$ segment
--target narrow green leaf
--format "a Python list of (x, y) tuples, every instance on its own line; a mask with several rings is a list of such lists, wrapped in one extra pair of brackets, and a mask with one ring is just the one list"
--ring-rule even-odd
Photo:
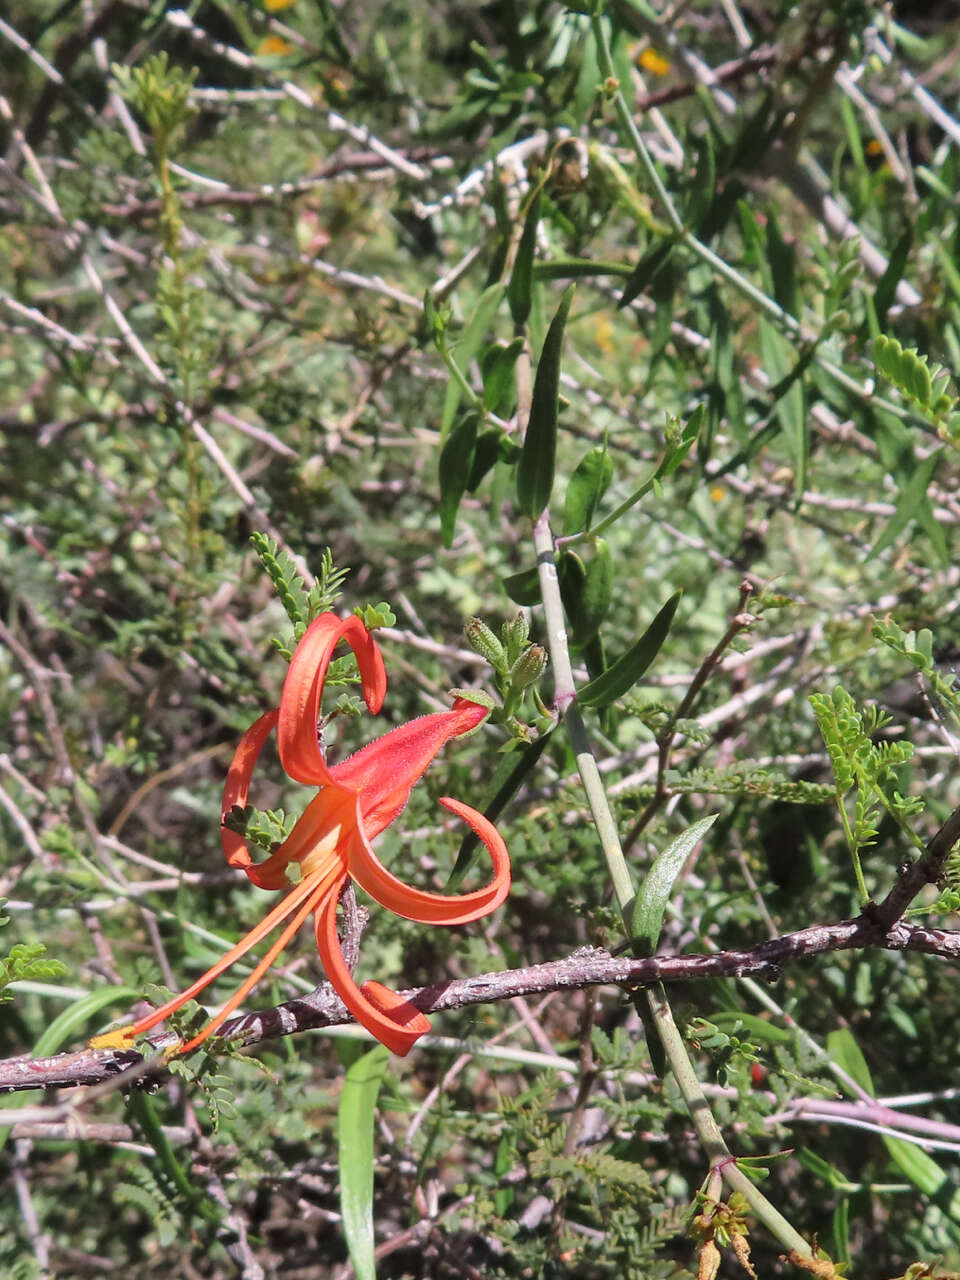
[(618, 308), (626, 307), (640, 295), (651, 281), (666, 267), (675, 247), (674, 241), (661, 245), (640, 259), (624, 286), (622, 294), (618, 302)]
[(716, 160), (714, 138), (712, 131), (708, 129), (704, 135), (692, 134), (687, 138), (694, 156), (695, 177), (690, 191), (685, 213), (685, 223), (697, 232), (714, 202), (716, 183)]
[(613, 562), (609, 544), (602, 538), (595, 538), (594, 552), (587, 564), (585, 585), (582, 604), (583, 612), (579, 625), (575, 629), (574, 642), (578, 647), (586, 644), (598, 631), (609, 610), (613, 593)]
[(572, 284), (565, 292), (546, 336), (536, 372), (530, 416), (517, 469), (517, 493), (520, 509), (534, 521), (548, 504), (554, 481), (556, 449), (560, 368), (564, 331), (575, 288)]
[(582, 613), (586, 576), (586, 568), (582, 559), (574, 550), (563, 550), (557, 560), (556, 566), (561, 597), (565, 613), (570, 624), (571, 640), (576, 624)]
[(220, 1221), (222, 1211), (205, 1192), (191, 1183), (188, 1172), (177, 1156), (162, 1126), (150, 1097), (141, 1090), (134, 1090), (129, 1094), (128, 1105), (132, 1116), (154, 1148), (158, 1165), (177, 1192), (187, 1204), (209, 1221), (216, 1223)]
[(849, 1178), (845, 1173), (808, 1148), (800, 1147), (795, 1149), (795, 1156), (798, 1162), (832, 1188), (839, 1188), (849, 1183)]
[(769, 321), (761, 317), (758, 322), (762, 353), (766, 370), (773, 384), (781, 384), (787, 389), (775, 400), (775, 412), (785, 438), (793, 466), (795, 496), (799, 499), (806, 486), (806, 471), (810, 445), (810, 435), (801, 382), (788, 379), (788, 370), (795, 354), (793, 347), (780, 334)]
[(532, 298), (533, 268), (542, 194), (542, 182), (534, 190), (529, 202), (510, 280), (507, 289), (507, 297), (514, 323), (518, 326), (525, 324), (530, 314)]
[(603, 538), (597, 538), (594, 552), (586, 565), (576, 552), (568, 550), (562, 552), (557, 563), (558, 578), (565, 611), (570, 624), (569, 640), (572, 646), (579, 649), (588, 643), (596, 634), (609, 609), (613, 591), (613, 565), (609, 546)]
[[(470, 364), (480, 350), (495, 313), (504, 295), (505, 285), (498, 280), (486, 288), (479, 298), (476, 308), (455, 346), (452, 353), (458, 367), (466, 374)], [(441, 424), (441, 438), (445, 438), (455, 418), (463, 392), (456, 378), (451, 377), (447, 387)]]
[(777, 303), (790, 315), (797, 315), (796, 281), (795, 277), (796, 251), (794, 247), (783, 239), (777, 218), (772, 208), (767, 212), (766, 239), (766, 249), (773, 285), (774, 297)]
[[(895, 477), (901, 485), (895, 512), (878, 537), (871, 552), (876, 554), (890, 546), (914, 518), (920, 520), (924, 502), (928, 505), (927, 490), (939, 460), (941, 450), (937, 450), (916, 464), (910, 476), (902, 483), (904, 476)], [(942, 560), (948, 552), (942, 529), (936, 526), (935, 545)]]
[(696, 822), (671, 841), (655, 860), (640, 886), (635, 899), (632, 917), (632, 941), (637, 954), (644, 956), (653, 955), (659, 940), (663, 918), (675, 881), (689, 855), (720, 815), (715, 814)]
[(373, 1199), (374, 1174), (373, 1165), (375, 1108), (390, 1054), (384, 1046), (377, 1045), (352, 1064), (346, 1073), (338, 1111), (338, 1141), (341, 1215), (347, 1247), (357, 1280), (376, 1280), (374, 1248)]
[[(884, 1141), (891, 1159), (900, 1171), (925, 1195), (929, 1197), (936, 1196), (948, 1178), (943, 1168), (931, 1157), (912, 1143), (905, 1140), (884, 1136)], [(957, 1216), (951, 1213), (951, 1217)]]
[(738, 1022), (743, 1032), (755, 1043), (790, 1044), (794, 1042), (795, 1036), (793, 1032), (757, 1016), (735, 1010), (720, 1010), (710, 1015), (710, 1021), (720, 1028), (727, 1028), (731, 1030)]
[(533, 265), (533, 280), (592, 278), (612, 276), (617, 277), (629, 277), (634, 270), (629, 265), (616, 261), (580, 258), (556, 258), (546, 262), (538, 262)]
[[(487, 820), (495, 823), (533, 769), (541, 756), (551, 736), (548, 732), (521, 748), (503, 756), (495, 769), (488, 788), (482, 811)], [(447, 885), (448, 891), (453, 891), (473, 864), (475, 852), (479, 846), (479, 838), (471, 831), (463, 839)]]
[(451, 547), (454, 534), (457, 514), (461, 499), (471, 477), (476, 449), (478, 421), (477, 414), (471, 410), (450, 435), (442, 449), (439, 461), (440, 515), (442, 539), (445, 547)]
[(534, 567), (503, 578), (502, 584), (508, 596), (513, 602), (522, 606), (532, 606), (540, 602), (541, 597), (538, 568)]
[(873, 1096), (873, 1083), (868, 1064), (852, 1032), (847, 1028), (839, 1028), (829, 1033), (827, 1040), (827, 1045), (831, 1058), (863, 1089)]
[(584, 455), (571, 476), (565, 495), (563, 524), (564, 534), (569, 535), (589, 530), (594, 521), (597, 508), (611, 482), (613, 474), (613, 463), (605, 446), (597, 446)]
[(496, 427), (483, 431), (478, 435), (471, 468), (466, 484), (466, 489), (471, 493), (475, 491), (486, 475), (497, 462), (504, 459), (504, 449), (513, 450), (515, 456), (519, 456), (519, 449), (504, 433), (500, 428)]
[(599, 709), (604, 708), (623, 695), (639, 680), (657, 655), (667, 636), (682, 593), (678, 590), (661, 609), (645, 632), (636, 643), (611, 666), (600, 675), (582, 687), (577, 696), (580, 705)]
[(498, 412), (502, 401), (508, 397), (515, 401), (514, 366), (523, 347), (523, 338), (517, 337), (508, 345), (497, 344), (485, 355), (482, 368), (483, 380), (483, 407), (493, 412)]
[(913, 243), (913, 228), (909, 226), (894, 246), (889, 258), (887, 266), (877, 283), (873, 296), (874, 309), (879, 327), (884, 327), (889, 309), (896, 295), (896, 289), (903, 276)]
[(833, 1232), (833, 1255), (836, 1262), (849, 1264), (850, 1260), (849, 1241), (849, 1197), (841, 1194), (838, 1198), (834, 1209), (832, 1222)]

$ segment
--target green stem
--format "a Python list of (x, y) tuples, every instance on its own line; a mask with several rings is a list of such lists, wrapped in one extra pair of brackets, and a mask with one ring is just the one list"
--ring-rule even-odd
[(704, 1095), (675, 1022), (662, 984), (657, 983), (647, 989), (648, 1002), (667, 1057), (701, 1143), (710, 1160), (712, 1170), (718, 1171), (730, 1188), (741, 1193), (748, 1202), (757, 1218), (785, 1247), (806, 1258), (813, 1257), (811, 1246), (741, 1170), (730, 1152)]
[[(624, 856), (616, 824), (576, 701), (574, 680), (566, 634), (548, 515), (546, 510), (535, 524), (534, 532), (539, 578), (546, 622), (546, 638), (553, 672), (557, 710), (563, 714), (589, 805), (597, 830), (627, 936), (631, 933), (631, 918), (635, 891), (631, 874)], [(713, 1116), (673, 1017), (662, 984), (656, 984), (645, 991), (651, 1016), (699, 1138), (711, 1164), (722, 1176), (729, 1187), (742, 1193), (759, 1219), (786, 1248), (808, 1258), (813, 1255), (809, 1245), (738, 1167)]]
[[(564, 719), (628, 939), (631, 935), (635, 887), (622, 847), (617, 826), (578, 706), (555, 561), (555, 546), (546, 507), (534, 524), (534, 540), (546, 629), (546, 641), (554, 679), (554, 700), (557, 711)], [(718, 1169), (729, 1186), (744, 1195), (757, 1217), (785, 1247), (811, 1258), (811, 1247), (737, 1166), (712, 1113), (673, 1017), (662, 984), (655, 984), (645, 992), (658, 1035), (712, 1169)], [(524, 348), (517, 362), (518, 420), (523, 431), (529, 418), (532, 383), (529, 350)]]
[(862, 870), (862, 866), (853, 831), (851, 827), (842, 796), (838, 789), (837, 794), (837, 802), (841, 821), (853, 865), (861, 906), (866, 905), (870, 900)]
[(446, 346), (446, 341), (442, 339), (438, 344), (438, 352), (451, 375), (457, 383), (463, 394), (468, 400), (472, 407), (483, 410), (483, 403), (481, 398), (469, 383), (465, 375)]

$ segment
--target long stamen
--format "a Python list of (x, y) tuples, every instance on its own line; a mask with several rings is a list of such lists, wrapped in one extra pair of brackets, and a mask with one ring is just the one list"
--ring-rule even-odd
[(303, 899), (311, 894), (317, 882), (306, 878), (296, 886), (243, 938), (187, 989), (144, 1018), (122, 1030), (125, 1037), (130, 1039), (151, 1029), (207, 987), (223, 972), (244, 955), (278, 924), (289, 916)]
[(289, 923), (252, 972), (226, 1004), (198, 1035), (178, 1048), (178, 1053), (184, 1054), (197, 1047), (216, 1031), (241, 1003), (266, 973), (328, 890), (331, 881), (334, 877), (329, 872), (312, 881), (308, 879), (305, 883), (311, 884), (311, 892)]

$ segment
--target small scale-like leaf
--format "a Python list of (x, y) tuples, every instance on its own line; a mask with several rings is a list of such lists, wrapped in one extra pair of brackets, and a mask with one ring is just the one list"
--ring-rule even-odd
[(658, 943), (664, 914), (677, 876), (687, 858), (719, 816), (715, 814), (694, 823), (671, 841), (655, 860), (640, 886), (635, 899), (632, 918), (632, 936), (634, 948), (639, 955), (648, 956), (653, 954)]
[(597, 508), (611, 482), (613, 474), (613, 463), (605, 446), (595, 446), (581, 459), (570, 478), (565, 496), (563, 525), (565, 536), (589, 530), (594, 521)]
[(555, 468), (560, 368), (564, 331), (575, 288), (572, 284), (565, 292), (546, 336), (536, 372), (530, 416), (517, 469), (517, 493), (520, 509), (533, 520), (537, 519), (548, 504), (553, 485)]
[(374, 1178), (373, 1161), (375, 1109), (382, 1081), (391, 1054), (383, 1045), (377, 1045), (351, 1064), (346, 1073), (340, 1100), (337, 1123), (340, 1184), (340, 1203), (344, 1235), (357, 1280), (376, 1280), (374, 1245), (373, 1201)]
[(600, 675), (582, 687), (577, 696), (577, 701), (583, 706), (602, 709), (624, 695), (641, 677), (656, 657), (666, 638), (683, 591), (677, 591), (661, 609), (645, 632), (632, 647)]

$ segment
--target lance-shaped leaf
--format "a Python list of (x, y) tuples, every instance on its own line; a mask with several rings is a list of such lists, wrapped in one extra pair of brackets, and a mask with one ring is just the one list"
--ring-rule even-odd
[(613, 474), (613, 463), (605, 446), (597, 446), (584, 455), (573, 472), (567, 487), (564, 506), (564, 535), (570, 535), (588, 530), (593, 524), (597, 508), (611, 482)]
[(377, 1045), (354, 1062), (346, 1073), (338, 1111), (338, 1134), (341, 1212), (345, 1239), (357, 1280), (376, 1280), (374, 1248), (373, 1199), (374, 1182), (373, 1155), (374, 1120), (377, 1099), (390, 1054), (382, 1045)]
[[(466, 374), (472, 361), (479, 351), (505, 291), (505, 285), (498, 281), (488, 287), (480, 297), (475, 310), (452, 351), (452, 355), (459, 369)], [(452, 376), (447, 386), (441, 425), (441, 439), (445, 437), (454, 420), (464, 391), (458, 380)]]
[(530, 199), (510, 281), (507, 287), (507, 297), (515, 324), (521, 326), (526, 323), (530, 312), (532, 299), (533, 264), (542, 193), (542, 183), (534, 191)]
[(502, 584), (508, 596), (513, 602), (522, 606), (532, 606), (540, 603), (541, 595), (538, 568), (535, 566), (504, 578)]
[(515, 364), (523, 347), (523, 339), (517, 336), (509, 345), (495, 344), (485, 353), (482, 363), (483, 387), (483, 402), (484, 408), (494, 412), (499, 412), (505, 399), (512, 404), (516, 398), (514, 371)]
[(635, 899), (632, 920), (633, 947), (637, 955), (652, 956), (659, 941), (663, 918), (675, 881), (688, 856), (714, 823), (718, 815), (714, 814), (694, 823), (674, 839), (655, 860), (639, 888)]
[(565, 292), (546, 336), (537, 368), (530, 415), (517, 470), (517, 494), (520, 509), (534, 521), (538, 518), (549, 502), (555, 471), (560, 365), (564, 331), (575, 288), (572, 284)]
[(613, 567), (609, 546), (603, 538), (597, 538), (592, 558), (585, 565), (576, 552), (568, 550), (562, 552), (557, 564), (558, 577), (564, 608), (571, 626), (570, 643), (577, 648), (584, 646), (597, 632), (609, 608), (612, 599)]
[(441, 452), (438, 469), (439, 475), (441, 532), (444, 546), (449, 548), (452, 544), (457, 514), (462, 496), (469, 483), (473, 469), (477, 440), (478, 418), (474, 411), (470, 411), (450, 435)]
[[(482, 811), (485, 817), (491, 822), (495, 822), (518, 791), (537, 763), (551, 736), (548, 731), (535, 740), (503, 757), (494, 771)], [(448, 880), (447, 891), (454, 891), (473, 863), (480, 843), (474, 833), (470, 831), (461, 843), (456, 862)]]
[(626, 693), (646, 671), (664, 643), (683, 591), (677, 591), (661, 609), (640, 639), (608, 669), (587, 684), (578, 692), (577, 701), (583, 706), (602, 709)]

